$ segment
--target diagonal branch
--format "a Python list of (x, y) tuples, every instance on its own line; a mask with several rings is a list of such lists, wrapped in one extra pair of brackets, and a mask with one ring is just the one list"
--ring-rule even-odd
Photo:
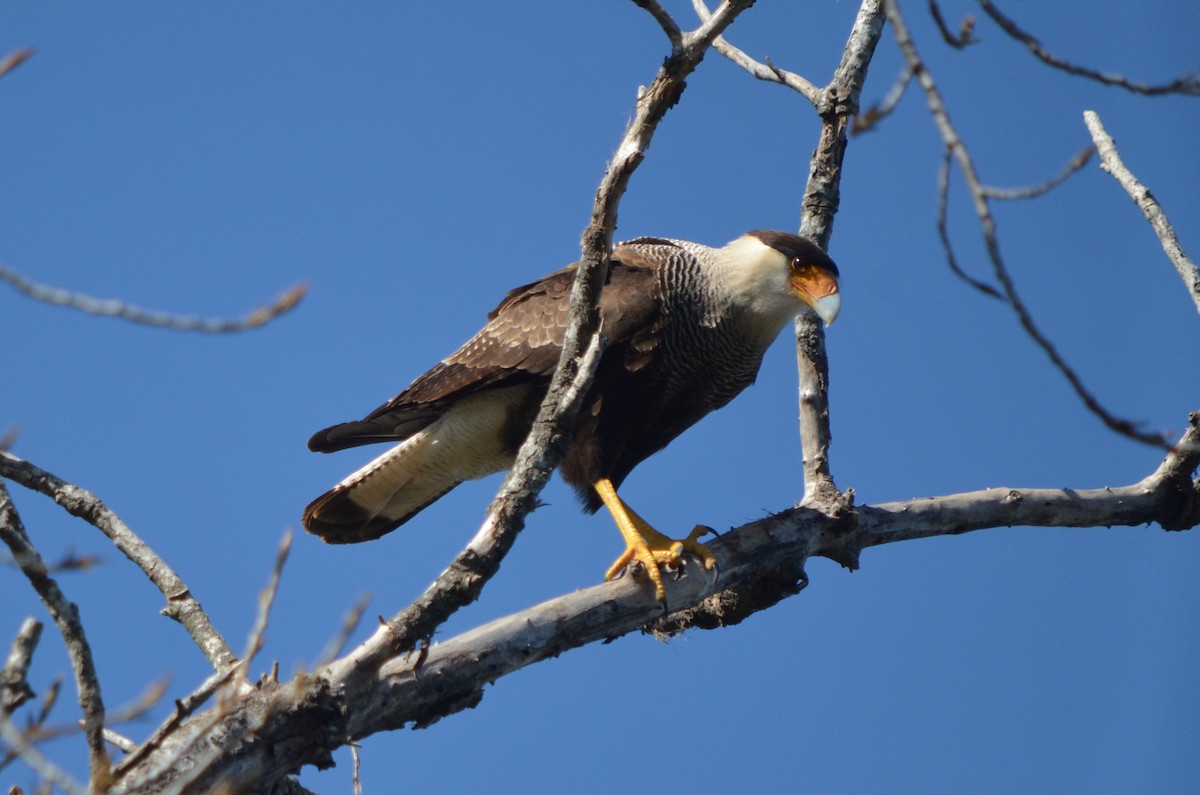
[(700, 28), (683, 35), (650, 84), (639, 91), (633, 117), (597, 191), (590, 222), (582, 237), (582, 252), (572, 292), (568, 323), (558, 366), (535, 421), (492, 505), (483, 526), (456, 559), (413, 604), (393, 617), (359, 648), (357, 656), (367, 667), (414, 648), (459, 608), (476, 599), (523, 527), (525, 517), (537, 504), (538, 496), (563, 454), (577, 413), (602, 350), (598, 305), (600, 292), (606, 280), (619, 203), (662, 118), (681, 99), (686, 77), (694, 71), (712, 42), (753, 0), (726, 1)]
[[(69, 795), (83, 795), (88, 791), (71, 776), (56, 765), (37, 750), (24, 732), (20, 731), (5, 714), (0, 713), (0, 738), (12, 751), (15, 756), (22, 759), (47, 787), (47, 791), (52, 791), (50, 787), (56, 787)], [(8, 793), (21, 792), (17, 788), (13, 787)]]
[(659, 23), (674, 49), (683, 45), (683, 33), (671, 15), (655, 0), (632, 0), (636, 5), (645, 10)]
[(872, 106), (855, 117), (850, 131), (852, 135), (857, 135), (871, 130), (881, 121), (891, 114), (898, 105), (912, 79), (912, 70), (906, 66), (901, 72), (891, 88), (880, 102)]
[(3, 77), (20, 65), (32, 55), (34, 51), (33, 48), (28, 47), (13, 51), (0, 60), (0, 77)]
[(176, 315), (159, 311), (145, 310), (116, 299), (98, 299), (85, 294), (33, 282), (8, 266), (0, 265), (0, 281), (6, 282), (17, 291), (35, 300), (75, 309), (93, 315), (116, 317), (138, 324), (178, 331), (194, 331), (213, 334), (239, 332), (262, 326), (292, 309), (302, 300), (308, 289), (307, 284), (301, 283), (288, 289), (272, 302), (256, 308), (237, 319), (215, 319)]
[(0, 539), (9, 547), (15, 560), (53, 617), (67, 648), (75, 678), (79, 702), (84, 715), (85, 732), (89, 753), (90, 779), (93, 786), (101, 787), (107, 784), (110, 774), (110, 764), (104, 744), (103, 733), (105, 714), (99, 681), (91, 651), (76, 606), (66, 598), (57, 584), (49, 575), (43, 560), (31, 543), (4, 483), (0, 479)]
[(223, 670), (237, 662), (234, 654), (186, 585), (166, 563), (93, 493), (69, 483), (47, 471), (0, 449), (0, 475), (52, 499), (67, 511), (101, 530), (125, 556), (141, 569), (168, 601), (163, 613), (183, 625), (198, 647), (216, 670)]
[(1193, 301), (1200, 313), (1200, 270), (1184, 252), (1165, 213), (1152, 194), (1128, 169), (1123, 163), (1112, 139), (1103, 126), (1097, 114), (1092, 111), (1084, 111), (1084, 118), (1101, 157), (1101, 168), (1111, 174), (1140, 208), (1156, 234), (1165, 252), (1183, 281)]
[(1073, 75), (1085, 77), (1107, 85), (1119, 87), (1133, 92), (1151, 96), (1167, 94), (1200, 95), (1200, 78), (1194, 74), (1184, 75), (1167, 84), (1155, 86), (1129, 80), (1119, 74), (1105, 73), (1068, 62), (1047, 51), (1040, 41), (1022, 29), (997, 9), (990, 0), (980, 0), (981, 7), (1009, 36), (1022, 43), (1039, 59), (1050, 66)]
[(36, 696), (26, 679), (33, 655), (41, 636), (43, 625), (32, 618), (26, 618), (14, 639), (4, 665), (0, 669), (0, 716), (5, 716), (12, 713), (24, 703)]
[[(713, 42), (713, 49), (749, 73), (757, 79), (781, 84), (793, 89), (802, 95), (815, 106), (817, 102), (820, 89), (798, 74), (779, 68), (767, 58), (763, 64), (757, 61), (719, 35)], [(702, 21), (709, 20), (712, 13), (703, 0), (693, 0), (693, 8)]]

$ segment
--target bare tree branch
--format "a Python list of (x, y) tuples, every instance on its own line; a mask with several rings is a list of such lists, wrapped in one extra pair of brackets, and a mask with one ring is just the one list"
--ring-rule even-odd
[(673, 48), (682, 47), (682, 32), (678, 25), (668, 12), (655, 0), (632, 0), (636, 5), (650, 13), (659, 24), (668, 38)]
[(119, 750), (127, 754), (131, 753), (137, 749), (137, 744), (132, 740), (109, 728), (105, 728), (103, 732), (104, 739)]
[(249, 669), (254, 659), (264, 646), (266, 629), (268, 625), (270, 612), (277, 594), (282, 575), (282, 571), (288, 557), (294, 536), (289, 528), (284, 534), (281, 540), (274, 565), (267, 585), (260, 594), (255, 619), (248, 638), (246, 650), (237, 666), (240, 677), (248, 677)]
[(1028, 309), (1020, 298), (1001, 254), (994, 220), (982, 182), (979, 178), (970, 154), (951, 122), (942, 97), (931, 74), (917, 50), (895, 0), (885, 0), (888, 20), (892, 25), (898, 45), (926, 95), (927, 104), (943, 142), (956, 161), (965, 179), (983, 234), (986, 249), (1004, 296), (1016, 315), (1022, 327), (1066, 379), (1085, 406), (1110, 429), (1128, 438), (1157, 447), (1170, 447), (1165, 435), (1143, 431), (1132, 421), (1117, 416), (1104, 407), (1035, 323)]
[(964, 19), (957, 34), (952, 33), (944, 19), (939, 4), (934, 0), (929, 0), (929, 8), (931, 15), (945, 42), (956, 49), (962, 49), (979, 41), (973, 35), (975, 24), (975, 17), (968, 15)]
[(185, 698), (176, 700), (174, 712), (137, 749), (119, 763), (115, 769), (115, 778), (120, 779), (130, 769), (161, 747), (162, 743), (182, 726), (185, 719), (191, 715), (201, 706), (218, 690), (231, 680), (240, 669), (236, 666), (230, 666), (223, 671), (212, 674), (195, 690)]
[(358, 745), (352, 743), (350, 746), (353, 764), (352, 789), (354, 795), (362, 795), (362, 790), (360, 776), (360, 767), (361, 763), (360, 756), (360, 751)]
[(31, 56), (34, 52), (33, 48), (23, 48), (12, 52), (0, 60), (0, 77), (3, 77), (20, 65)]
[[(795, 73), (779, 68), (767, 58), (763, 64), (757, 61), (719, 35), (713, 42), (713, 49), (755, 77), (760, 80), (782, 84), (800, 93), (815, 106), (820, 89), (803, 77)], [(707, 21), (712, 14), (703, 0), (693, 0), (693, 7), (701, 20)]]
[(9, 715), (27, 701), (36, 696), (26, 679), (33, 655), (41, 636), (43, 625), (32, 618), (26, 618), (13, 641), (9, 653), (3, 666), (0, 670), (0, 715)]
[(850, 130), (851, 135), (857, 135), (871, 130), (881, 121), (891, 114), (898, 105), (912, 79), (912, 70), (906, 66), (897, 78), (892, 87), (880, 102), (855, 117)]
[[(803, 196), (800, 233), (828, 250), (834, 218), (840, 205), (840, 182), (850, 123), (858, 113), (860, 99), (870, 63), (882, 32), (884, 18), (880, 0), (863, 0), (837, 68), (830, 83), (821, 92), (817, 105), (822, 122), (820, 137), (811, 162), (808, 182)], [(804, 504), (838, 514), (849, 510), (852, 497), (844, 497), (833, 482), (828, 457), (830, 441), (828, 397), (828, 369), (822, 323), (811, 315), (801, 315), (796, 322), (797, 361), (800, 378), (800, 409), (805, 491)]]
[(53, 617), (67, 648), (75, 678), (80, 706), (84, 714), (85, 730), (89, 752), (91, 786), (105, 787), (110, 777), (110, 765), (102, 736), (105, 714), (100, 685), (90, 647), (80, 620), (77, 607), (67, 599), (55, 581), (50, 577), (40, 556), (30, 541), (4, 483), (0, 479), (0, 539), (8, 546), (21, 569)]
[(938, 200), (935, 225), (945, 253), (948, 265), (952, 273), (966, 283), (983, 294), (1004, 302), (1008, 300), (995, 287), (966, 273), (959, 264), (950, 238), (948, 224), (949, 184), (954, 150), (948, 146), (944, 149), (937, 176), (937, 190)]
[(215, 669), (220, 670), (236, 664), (236, 657), (188, 588), (169, 566), (93, 493), (65, 481), (33, 464), (0, 449), (0, 475), (52, 499), (67, 511), (101, 530), (125, 556), (141, 569), (168, 601), (163, 613), (183, 625), (198, 647)]
[(1183, 281), (1193, 301), (1200, 313), (1200, 270), (1185, 253), (1165, 213), (1152, 194), (1128, 169), (1123, 163), (1112, 139), (1104, 128), (1098, 115), (1093, 111), (1084, 111), (1084, 118), (1101, 158), (1101, 168), (1112, 175), (1142, 211), (1160, 241), (1165, 252)]
[(1000, 200), (1020, 200), (1040, 197), (1062, 184), (1075, 173), (1083, 168), (1096, 150), (1094, 146), (1088, 146), (1075, 155), (1058, 174), (1046, 181), (1037, 185), (1018, 188), (1000, 188), (986, 185), (982, 186), (982, 191), (990, 198)]
[(314, 663), (314, 668), (321, 668), (332, 662), (341, 654), (354, 631), (357, 627), (369, 603), (369, 597), (363, 595), (345, 615), (341, 626), (337, 634), (329, 642)]
[(77, 292), (35, 283), (7, 266), (0, 265), (0, 280), (7, 283), (19, 292), (33, 299), (78, 310), (92, 315), (116, 317), (138, 324), (178, 331), (194, 331), (213, 334), (239, 332), (261, 326), (294, 308), (306, 294), (308, 286), (302, 283), (288, 289), (271, 303), (256, 308), (237, 319), (209, 319), (141, 309), (117, 299), (99, 299)]
[(0, 739), (39, 776), (40, 780), (51, 786), (57, 787), (70, 795), (84, 795), (88, 790), (68, 774), (40, 753), (18, 728), (10, 720), (7, 715), (0, 713)]
[(1024, 44), (1039, 59), (1050, 66), (1074, 75), (1085, 77), (1107, 85), (1120, 87), (1133, 92), (1151, 96), (1167, 94), (1200, 95), (1200, 78), (1194, 74), (1184, 75), (1167, 84), (1154, 86), (1129, 80), (1121, 75), (1112, 73), (1104, 73), (1068, 62), (1049, 53), (1038, 40), (1015, 24), (1012, 20), (1005, 16), (988, 0), (979, 0), (983, 9), (1009, 36)]

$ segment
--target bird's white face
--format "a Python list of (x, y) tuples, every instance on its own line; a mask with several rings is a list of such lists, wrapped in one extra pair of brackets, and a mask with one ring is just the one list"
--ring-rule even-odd
[(828, 325), (834, 322), (840, 310), (840, 294), (836, 275), (820, 265), (798, 259), (790, 259), (778, 250), (749, 235), (744, 235), (722, 249), (724, 264), (722, 280), (739, 301), (749, 304), (754, 313), (770, 323), (784, 324), (789, 318), (806, 311), (812, 311)]

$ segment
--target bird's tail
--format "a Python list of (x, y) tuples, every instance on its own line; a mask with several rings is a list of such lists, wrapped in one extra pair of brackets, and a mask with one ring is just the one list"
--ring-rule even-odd
[(310, 532), (331, 544), (356, 543), (375, 539), (395, 529), (463, 481), (447, 473), (444, 468), (429, 465), (430, 450), (437, 437), (437, 422), (428, 429), (418, 432), (356, 471), (308, 505), (303, 514), (303, 525)]

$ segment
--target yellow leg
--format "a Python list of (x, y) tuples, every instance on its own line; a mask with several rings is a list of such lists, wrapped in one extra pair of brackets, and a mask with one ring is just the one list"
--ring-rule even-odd
[(705, 568), (711, 570), (717, 561), (710, 551), (696, 539), (712, 531), (708, 528), (698, 525), (687, 538), (680, 540), (671, 539), (655, 529), (634, 511), (618, 496), (615, 488), (609, 479), (603, 477), (592, 485), (612, 516), (626, 543), (626, 549), (605, 573), (605, 580), (611, 579), (634, 560), (642, 563), (655, 587), (656, 598), (661, 601), (665, 600), (666, 592), (659, 566), (676, 564), (686, 549), (700, 558)]

